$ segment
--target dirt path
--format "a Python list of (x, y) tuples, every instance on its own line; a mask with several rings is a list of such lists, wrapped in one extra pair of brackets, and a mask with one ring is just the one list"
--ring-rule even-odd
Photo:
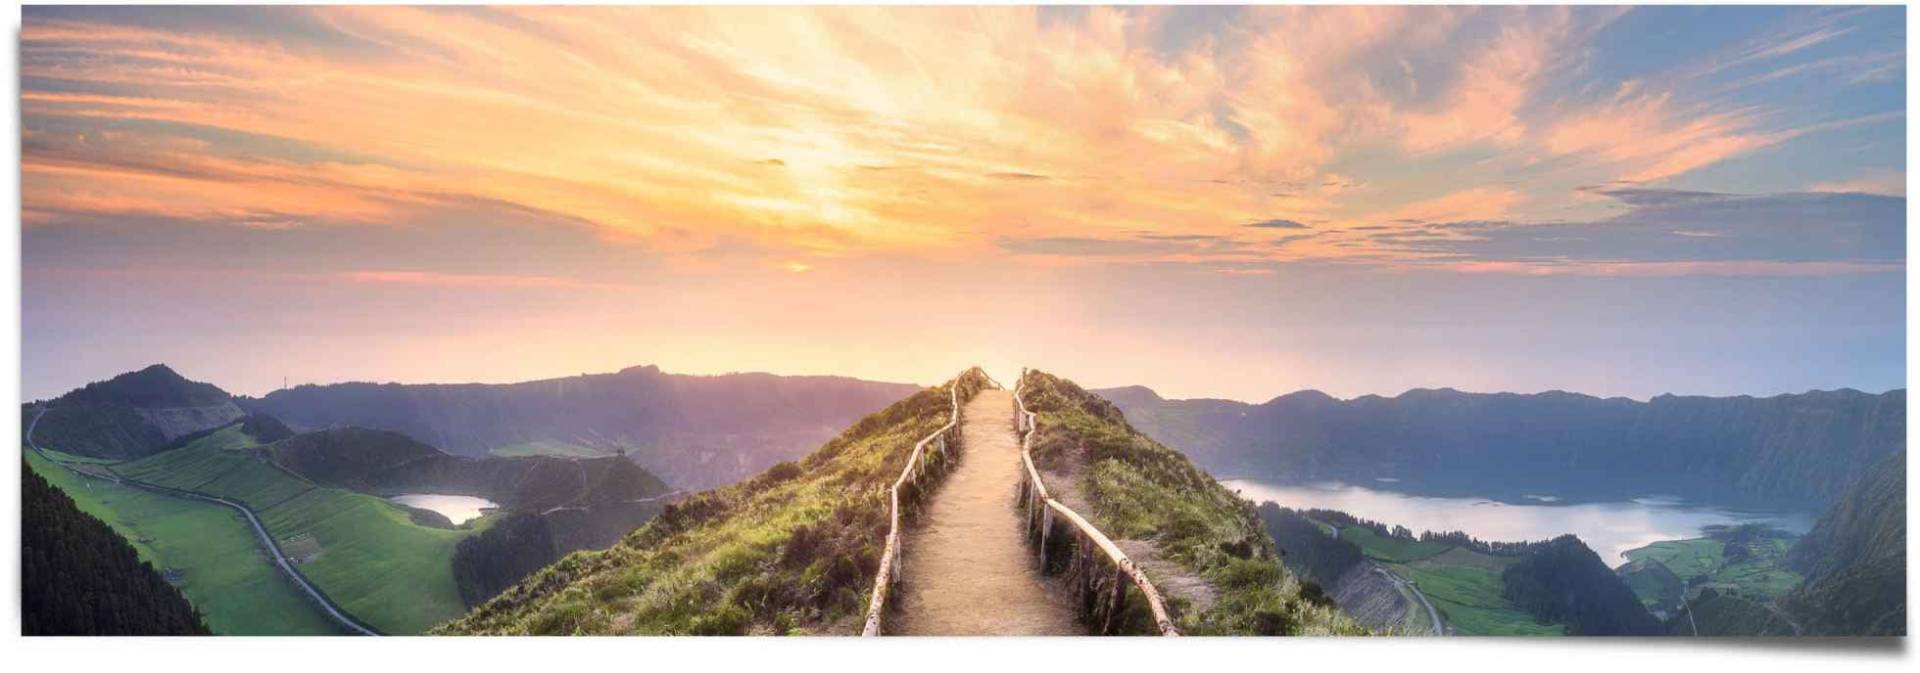
[(961, 429), (964, 451), (958, 467), (951, 473), (903, 544), (905, 570), (899, 617), (892, 621), (888, 632), (903, 635), (1085, 635), (1085, 629), (1077, 623), (1064, 593), (1040, 575), (1037, 559), (1023, 538), (1022, 522), (1013, 504), (1020, 468), (1019, 450), (1012, 425), (1013, 401), (1010, 391), (986, 389), (966, 405)]

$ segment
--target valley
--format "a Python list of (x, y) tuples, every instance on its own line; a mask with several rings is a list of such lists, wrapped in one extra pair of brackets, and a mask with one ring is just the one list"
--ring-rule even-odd
[[(427, 633), (826, 634), (856, 632), (878, 561), (874, 531), (885, 532), (884, 486), (901, 468), (905, 447), (945, 420), (944, 401), (954, 385), (972, 394), (993, 383), (977, 370), (888, 404), (796, 460), (777, 462), (733, 484), (701, 491), (670, 485), (640, 463), (676, 464), (625, 440), (530, 431), (497, 446), (467, 435), (469, 455), (454, 455), (402, 432), (341, 422), (342, 417), (445, 433), (446, 391), (380, 387), (373, 398), (327, 411), (280, 409), (320, 425), (284, 424), (257, 400), (233, 398), (237, 416), (221, 410), (216, 389), (157, 367), (117, 377), (61, 398), (78, 407), (29, 406), (28, 466), (121, 536), (195, 607), (215, 634)], [(1424, 469), (1363, 472), (1365, 463), (1309, 468), (1304, 474), (1349, 473), (1371, 485), (1213, 478), (1198, 462), (1132, 426), (1125, 407), (1058, 377), (1031, 370), (1018, 382), (1041, 430), (1030, 437), (1033, 462), (1058, 497), (1107, 534), (1164, 593), (1171, 627), (1190, 634), (1603, 635), (1792, 635), (1893, 628), (1905, 607), (1880, 597), (1902, 566), (1904, 482), (1854, 482), (1818, 510), (1776, 497), (1772, 506), (1643, 496), (1618, 481), (1600, 488), (1556, 490), (1557, 476), (1516, 484), (1479, 498), (1458, 478), (1428, 479)], [(558, 409), (511, 396), (546, 386), (459, 392), (580, 418), (614, 412)], [(1108, 628), (1141, 634), (1155, 629), (1142, 604), (1130, 601), (1109, 615)], [(663, 376), (647, 367), (590, 381), (599, 395)], [(776, 455), (755, 449), (707, 467), (705, 482)], [(1875, 479), (1901, 477), (1904, 451), (1882, 458)], [(349, 386), (276, 399), (323, 401), (361, 389)], [(644, 418), (702, 418), (711, 412), (645, 410)], [(142, 404), (172, 404), (195, 401), (192, 413), (158, 413)], [(36, 427), (49, 418), (60, 443), (41, 445)], [(908, 589), (909, 605), (946, 605)], [(788, 400), (784, 409), (820, 409), (816, 401)], [(1192, 438), (1217, 418), (1173, 433)], [(922, 615), (901, 628), (949, 622)], [(394, 413), (417, 399), (442, 400)]]
[[(162, 425), (140, 403), (219, 394), (218, 388), (185, 380), (164, 367), (154, 367), (88, 387), (59, 400), (86, 405), (27, 407), (29, 466), (128, 539), (204, 614), (211, 631), (230, 634), (417, 633), (459, 615), (491, 594), (475, 583), (492, 583), (497, 589), (573, 550), (604, 546), (660, 511), (673, 489), (622, 456), (461, 459), (392, 432), (344, 427), (299, 434), (262, 413), (173, 415)], [(461, 543), (509, 516), (542, 532), (536, 544), (523, 537), (507, 550)], [(499, 566), (476, 575), (473, 555), (497, 552), (527, 560), (508, 577)], [(115, 439), (127, 435), (162, 437), (165, 443), (129, 452)], [(406, 504), (409, 495), (436, 495), (427, 505), (466, 507), (448, 514)], [(59, 445), (43, 446), (42, 427), (52, 427)], [(119, 425), (88, 420), (98, 417), (134, 419)]]

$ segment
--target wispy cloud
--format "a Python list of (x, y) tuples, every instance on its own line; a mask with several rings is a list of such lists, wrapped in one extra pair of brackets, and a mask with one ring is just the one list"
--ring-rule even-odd
[[(1863, 15), (1819, 12), (1809, 26), (1752, 36), (1719, 53), (1595, 80), (1598, 39), (1631, 13), (1611, 8), (1275, 7), (1235, 9), (1090, 8), (1063, 13), (1024, 8), (487, 8), (304, 7), (292, 8), (29, 8), (22, 31), (23, 219), (37, 227), (79, 216), (152, 216), (261, 229), (394, 225), (436, 210), (480, 204), (540, 221), (584, 222), (609, 240), (688, 260), (721, 248), (752, 250), (752, 265), (879, 254), (959, 257), (984, 251), (1121, 260), (1274, 262), (1318, 258), (1392, 260), (1405, 251), (1354, 228), (1390, 224), (1404, 237), (1422, 222), (1523, 219), (1583, 196), (1571, 186), (1613, 179), (1660, 185), (1787, 142), (1901, 114), (1872, 110), (1817, 123), (1790, 102), (1708, 96), (1696, 82), (1723, 74), (1753, 82), (1869, 65), (1878, 77), (1904, 77), (1881, 45), (1848, 52)], [(1323, 232), (1275, 246), (1267, 229)], [(1140, 230), (1194, 237), (1182, 240), (1138, 237)]]

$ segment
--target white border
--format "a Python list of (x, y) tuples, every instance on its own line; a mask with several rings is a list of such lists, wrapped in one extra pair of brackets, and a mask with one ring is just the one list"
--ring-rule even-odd
[[(3, 464), (8, 506), (3, 507), (5, 607), (0, 613), (0, 659), (13, 671), (117, 670), (130, 673), (244, 671), (422, 671), (426, 672), (608, 670), (690, 673), (708, 671), (845, 671), (902, 667), (914, 671), (1038, 671), (1112, 667), (1114, 671), (1168, 673), (1335, 672), (1389, 670), (1421, 673), (1519, 671), (1634, 673), (1641, 671), (1792, 671), (1911, 670), (1906, 640), (1886, 640), (1871, 646), (1848, 640), (1410, 638), (1406, 639), (1304, 638), (1061, 639), (651, 638), (216, 638), (23, 638), (19, 636), (19, 461)], [(0, 208), (11, 215), (16, 232), (0, 239), (0, 258), (12, 267), (0, 278), (10, 310), (0, 311), (8, 326), (0, 332), (6, 346), (0, 358), (0, 379), (15, 382), (5, 393), (7, 408), (19, 408), (20, 306), (18, 43), (20, 16), (17, 5), (5, 18), (13, 44), (0, 51), (0, 70), (5, 72), (7, 107), (5, 165), (11, 176), (0, 191)], [(1908, 273), (1908, 381), (1912, 380), (1915, 347), (1912, 302), (1920, 284)], [(20, 418), (0, 412), (0, 424), (19, 437)], [(1914, 100), (1914, 51), (1908, 48), (1908, 101)], [(1913, 195), (1914, 148), (1908, 139), (1909, 191)], [(916, 4), (1034, 4), (990, 1), (970, 3), (926, 2)], [(748, 4), (734, 1), (695, 3), (667, 1), (651, 4)], [(1907, 11), (1907, 35), (1914, 35), (1915, 13)], [(1920, 247), (1909, 234), (1908, 259)], [(188, 0), (169, 4), (217, 4)], [(1660, 1), (1635, 4), (1697, 4)], [(1184, 2), (1112, 4), (1194, 4)]]

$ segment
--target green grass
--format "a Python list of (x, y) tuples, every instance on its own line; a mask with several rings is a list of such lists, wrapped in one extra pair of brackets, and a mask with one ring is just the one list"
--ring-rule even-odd
[[(783, 463), (747, 481), (696, 495), (668, 506), (663, 513), (610, 549), (575, 553), (533, 575), (438, 631), (455, 634), (774, 634), (858, 633), (887, 531), (886, 489), (903, 467), (914, 443), (945, 423), (952, 407), (946, 386), (921, 391), (862, 420), (797, 463)], [(986, 379), (975, 369), (958, 378), (963, 400)]]
[(1341, 529), (1340, 539), (1354, 543), (1370, 558), (1392, 563), (1404, 563), (1436, 557), (1454, 548), (1450, 543), (1426, 542), (1389, 536), (1381, 536), (1371, 529), (1360, 526), (1346, 526)]
[[(1370, 528), (1359, 526), (1340, 527), (1340, 538), (1359, 546), (1363, 554), (1384, 564), (1398, 576), (1414, 582), (1458, 635), (1536, 636), (1563, 635), (1564, 629), (1559, 625), (1540, 625), (1531, 616), (1504, 598), (1504, 582), (1501, 572), (1514, 561), (1441, 542), (1430, 542), (1380, 535)], [(1424, 624), (1428, 621), (1424, 609), (1416, 604), (1417, 622)]]
[(332, 489), (314, 488), (289, 501), (261, 512), (262, 521), (278, 539), (285, 540), (309, 537), (318, 544), (319, 554), (300, 565), (300, 571), (347, 611), (388, 633), (418, 633), (465, 611), (450, 566), (456, 543), (475, 529), (452, 530), (413, 525), (405, 511), (376, 497)]
[(1151, 540), (1159, 555), (1212, 585), (1218, 599), (1206, 612), (1179, 610), (1180, 630), (1192, 634), (1360, 634), (1365, 630), (1334, 608), (1303, 599), (1299, 580), (1285, 569), (1252, 504), (1224, 487), (1181, 454), (1134, 430), (1115, 406), (1069, 381), (1031, 370), (1022, 381), (1022, 400), (1039, 416), (1040, 430), (1034, 441), (1034, 458), (1044, 469), (1070, 461), (1083, 462), (1087, 472), (1080, 485), (1093, 511), (1085, 513), (1102, 532), (1115, 539)]
[(273, 566), (251, 529), (235, 510), (214, 504), (171, 497), (95, 479), (81, 478), (28, 450), (27, 459), (31, 469), (70, 495), (82, 510), (102, 520), (131, 542), (142, 558), (161, 570), (179, 573), (178, 586), (201, 613), (213, 633), (237, 635), (319, 635), (340, 633), (334, 624)]
[(616, 455), (614, 451), (606, 449), (564, 442), (543, 440), (516, 444), (493, 449), (490, 454), (501, 457), (521, 457), (544, 456), (594, 458)]
[[(1665, 566), (1689, 586), (1718, 588), (1723, 594), (1730, 591), (1749, 598), (1766, 599), (1782, 596), (1802, 582), (1802, 576), (1784, 566), (1784, 556), (1795, 540), (1789, 537), (1771, 537), (1756, 540), (1748, 544), (1748, 558), (1728, 563), (1726, 551), (1727, 543), (1721, 537), (1710, 537), (1660, 542), (1625, 552), (1630, 560), (1655, 562)], [(1652, 586), (1638, 586), (1629, 581), (1644, 604), (1662, 598), (1661, 594), (1643, 592), (1659, 588)]]
[(1417, 564), (1389, 564), (1392, 571), (1415, 583), (1459, 635), (1520, 635), (1531, 636), (1562, 635), (1564, 631), (1560, 625), (1539, 625), (1531, 616), (1515, 607), (1502, 596), (1504, 584), (1499, 572), (1480, 567), (1461, 565)]
[(1718, 539), (1708, 537), (1682, 540), (1656, 542), (1650, 545), (1624, 552), (1629, 561), (1650, 560), (1662, 564), (1683, 580), (1712, 573), (1722, 565), (1725, 542)]
[(1749, 559), (1725, 565), (1714, 572), (1710, 582), (1716, 585), (1731, 586), (1746, 595), (1767, 598), (1782, 596), (1800, 584), (1803, 577), (1785, 566), (1784, 556), (1795, 540), (1780, 538), (1771, 538), (1756, 542), (1750, 545), (1752, 555)]
[(1670, 612), (1678, 608), (1686, 589), (1684, 581), (1661, 564), (1653, 561), (1635, 561), (1622, 568), (1619, 573), (1625, 584), (1650, 611), (1654, 610)]
[(103, 465), (117, 462), (112, 459), (93, 457), (66, 453), (42, 448), (44, 452), (55, 461), (72, 464), (90, 464)]
[(249, 450), (255, 443), (236, 426), (223, 429), (186, 446), (112, 468), (121, 475), (141, 481), (238, 500), (252, 508), (289, 556), (300, 560), (299, 570), (347, 612), (386, 633), (416, 634), (465, 611), (451, 572), (451, 561), (457, 541), (479, 527), (450, 530), (412, 524), (405, 509), (377, 497), (344, 490), (319, 487), (268, 462)]

